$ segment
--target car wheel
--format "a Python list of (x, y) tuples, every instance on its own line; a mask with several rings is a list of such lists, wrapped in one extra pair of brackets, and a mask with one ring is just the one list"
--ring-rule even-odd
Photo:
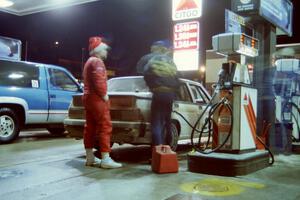
[(51, 133), (49, 134), (56, 135), (63, 135), (65, 131), (65, 129), (63, 128), (47, 128), (47, 130)]
[(179, 131), (178, 130), (175, 122), (172, 122), (171, 125), (171, 135), (169, 139), (166, 139), (166, 143), (170, 146), (173, 151), (176, 151), (178, 143), (179, 133)]
[(12, 109), (8, 108), (0, 108), (0, 142), (3, 143), (7, 143), (11, 142), (18, 137), (20, 130), (20, 126), (19, 121), (16, 114)]

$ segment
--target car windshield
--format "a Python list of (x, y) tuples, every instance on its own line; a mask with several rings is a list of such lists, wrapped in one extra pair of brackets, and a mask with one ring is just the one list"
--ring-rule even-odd
[(149, 89), (146, 85), (144, 79), (141, 77), (137, 77), (133, 78), (126, 78), (110, 79), (108, 82), (108, 91), (111, 92), (148, 92), (149, 90)]

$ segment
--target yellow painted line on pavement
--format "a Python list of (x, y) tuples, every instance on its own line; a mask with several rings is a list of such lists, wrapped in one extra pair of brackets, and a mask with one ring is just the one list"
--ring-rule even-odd
[(233, 180), (223, 179), (212, 178), (208, 178), (195, 182), (185, 183), (180, 186), (181, 189), (186, 192), (195, 194), (199, 194), (209, 196), (229, 196), (238, 195), (245, 191), (245, 188), (248, 188), (261, 189), (265, 187), (265, 185), (253, 182), (249, 182)]

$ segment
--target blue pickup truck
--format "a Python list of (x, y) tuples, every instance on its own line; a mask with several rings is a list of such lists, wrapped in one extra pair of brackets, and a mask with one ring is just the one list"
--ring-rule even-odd
[(0, 62), (0, 143), (8, 143), (17, 138), (21, 129), (25, 127), (44, 127), (48, 129), (51, 134), (61, 134), (64, 132), (63, 121), (67, 114), (70, 103), (74, 94), (82, 93), (82, 89), (80, 85), (72, 75), (64, 68), (52, 65), (19, 61), (1, 59)]

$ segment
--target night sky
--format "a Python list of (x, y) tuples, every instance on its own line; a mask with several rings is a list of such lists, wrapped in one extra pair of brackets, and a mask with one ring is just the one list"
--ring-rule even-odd
[[(26, 43), (27, 45), (27, 60), (31, 61), (56, 64), (60, 64), (72, 71), (77, 77), (80, 76), (82, 61), (86, 60), (88, 55), (87, 50), (87, 44), (89, 36), (101, 35), (106, 37), (112, 48), (109, 60), (106, 63), (107, 67), (116, 71), (117, 75), (131, 75), (135, 74), (135, 67), (136, 63), (141, 56), (148, 53), (151, 42), (162, 39), (172, 39), (171, 0), (104, 0), (96, 2), (49, 11), (20, 17), (0, 12), (0, 35), (20, 39), (23, 44), (23, 59), (25, 59)], [(224, 32), (224, 8), (230, 8), (230, 0), (204, 0), (203, 16), (200, 22), (203, 30), (203, 45), (207, 49), (211, 49), (211, 36), (219, 33)], [(299, 14), (300, 4), (299, 0), (293, 0), (294, 6), (294, 37), (290, 38), (286, 36), (282, 36), (278, 37), (278, 43), (293, 43), (300, 42), (300, 32), (295, 19), (299, 19)], [(59, 45), (55, 45), (55, 41), (59, 41)]]

